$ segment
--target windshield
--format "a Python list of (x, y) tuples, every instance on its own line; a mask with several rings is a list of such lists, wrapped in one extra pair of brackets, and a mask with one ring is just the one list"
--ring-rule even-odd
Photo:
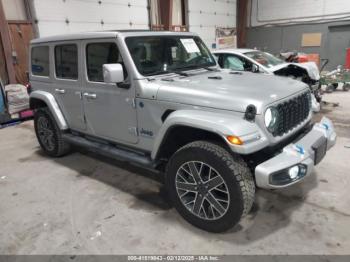
[(258, 63), (268, 68), (284, 63), (285, 63), (284, 61), (268, 53), (263, 52), (259, 51), (255, 51), (251, 52), (248, 52), (244, 54)]
[(140, 74), (147, 76), (162, 74), (184, 70), (201, 68), (215, 66), (216, 62), (208, 49), (199, 37), (177, 36), (149, 36), (145, 37), (129, 37), (125, 40), (134, 62)]

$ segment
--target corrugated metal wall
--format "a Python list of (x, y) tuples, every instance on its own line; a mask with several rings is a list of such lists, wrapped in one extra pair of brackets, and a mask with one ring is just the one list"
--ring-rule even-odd
[[(256, 47), (276, 54), (282, 51), (298, 50), (307, 53), (319, 53), (321, 58), (329, 59), (330, 61), (326, 69), (330, 70), (334, 69), (337, 65), (342, 65), (345, 61), (346, 48), (350, 46), (350, 5), (349, 0), (295, 0), (291, 1), (271, 0), (252, 0), (250, 23), (252, 27), (247, 30), (247, 47)], [(307, 33), (322, 33), (322, 40), (320, 46), (308, 47), (302, 45), (302, 36)]]
[(316, 21), (320, 21), (329, 20), (350, 18), (350, 5), (349, 0), (295, 0), (291, 1), (273, 0), (252, 0), (252, 7), (251, 26), (258, 26), (270, 24), (279, 24)]
[(34, 0), (34, 9), (37, 26), (40, 37), (61, 34), (72, 33), (86, 31), (102, 30), (123, 29), (149, 29), (149, 16), (147, 8), (148, 4), (147, 0), (59, 0)]
[(236, 0), (188, 0), (188, 7), (189, 31), (198, 33), (208, 46), (210, 48), (214, 42), (215, 44), (215, 27), (236, 27)]
[[(119, 29), (149, 29), (149, 13), (147, 8), (148, 0), (49, 0), (34, 0), (34, 9), (37, 26), (40, 36), (45, 36), (85, 31)], [(188, 0), (188, 16), (189, 30), (198, 33), (208, 45), (210, 47), (215, 41), (215, 27), (236, 27), (236, 0)]]
[[(251, 48), (256, 48), (276, 54), (282, 51), (291, 51), (296, 50), (307, 53), (318, 53), (322, 59), (329, 59), (329, 63), (326, 68), (326, 70), (331, 70), (335, 69), (337, 65), (343, 65), (345, 62), (346, 47), (350, 47), (350, 20), (348, 24), (341, 22), (320, 23), (314, 24), (302, 24), (285, 26), (263, 27), (259, 27), (249, 28), (247, 31), (247, 46)], [(316, 32), (322, 33), (322, 39), (321, 46), (317, 47), (302, 47), (301, 44), (302, 35), (305, 33), (311, 33)]]

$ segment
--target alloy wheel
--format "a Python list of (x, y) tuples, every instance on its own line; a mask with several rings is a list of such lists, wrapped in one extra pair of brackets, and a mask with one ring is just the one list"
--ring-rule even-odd
[(227, 186), (222, 176), (214, 168), (207, 164), (199, 161), (191, 161), (183, 164), (177, 171), (175, 180), (177, 193), (183, 205), (193, 214), (205, 220), (216, 220), (222, 217), (228, 210), (230, 203), (230, 194)]
[(40, 140), (47, 150), (51, 151), (54, 150), (55, 146), (54, 137), (54, 132), (53, 132), (51, 124), (48, 119), (44, 117), (40, 117), (38, 120), (38, 124), (37, 127), (38, 133)]

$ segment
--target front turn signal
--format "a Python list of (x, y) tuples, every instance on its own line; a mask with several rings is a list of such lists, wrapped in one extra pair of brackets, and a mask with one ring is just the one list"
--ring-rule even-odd
[(228, 136), (226, 137), (228, 141), (232, 144), (237, 145), (243, 145), (243, 142), (239, 137), (235, 136)]

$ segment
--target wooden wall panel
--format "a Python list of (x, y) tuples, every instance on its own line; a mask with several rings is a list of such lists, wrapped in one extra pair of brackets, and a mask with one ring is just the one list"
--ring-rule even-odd
[(8, 81), (8, 76), (6, 68), (6, 63), (5, 56), (3, 48), (2, 41), (0, 41), (0, 78), (1, 78), (3, 83), (6, 84), (7, 84), (9, 80)]
[(11, 45), (10, 34), (8, 28), (8, 24), (6, 20), (4, 11), (2, 3), (2, 1), (0, 1), (0, 32), (1, 40), (3, 48), (5, 58), (6, 68), (8, 74), (9, 82), (12, 83), (16, 83), (15, 71), (12, 62), (12, 55), (11, 57), (12, 49)]
[(9, 27), (12, 46), (13, 50), (16, 52), (15, 67), (16, 79), (18, 83), (22, 84), (26, 84), (28, 81), (26, 73), (28, 70), (28, 65), (29, 45), (32, 38), (33, 40), (33, 29), (31, 23), (21, 22), (13, 22), (9, 21)]

